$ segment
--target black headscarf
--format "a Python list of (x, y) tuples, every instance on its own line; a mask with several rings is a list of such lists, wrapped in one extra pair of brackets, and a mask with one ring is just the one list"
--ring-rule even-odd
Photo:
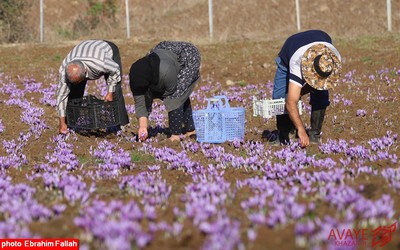
[(148, 88), (152, 85), (156, 85), (158, 83), (159, 75), (159, 68), (160, 60), (157, 54), (152, 53), (138, 60), (131, 65), (129, 76), (130, 82), (130, 87), (133, 95), (143, 95), (147, 92)]

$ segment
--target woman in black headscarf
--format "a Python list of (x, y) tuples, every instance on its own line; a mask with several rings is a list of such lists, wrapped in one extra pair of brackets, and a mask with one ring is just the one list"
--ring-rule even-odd
[(201, 57), (199, 51), (193, 44), (185, 42), (167, 41), (163, 41), (155, 47), (144, 57), (133, 63), (130, 69), (130, 86), (134, 97), (135, 103), (136, 116), (139, 122), (138, 136), (141, 141), (147, 140), (148, 134), (148, 117), (151, 110), (153, 99), (159, 98), (163, 101), (168, 113), (169, 127), (171, 134), (170, 141), (179, 141), (182, 135), (189, 137), (195, 137), (195, 129), (192, 114), (192, 109), (189, 96), (193, 91), (195, 84), (200, 79), (200, 69)]

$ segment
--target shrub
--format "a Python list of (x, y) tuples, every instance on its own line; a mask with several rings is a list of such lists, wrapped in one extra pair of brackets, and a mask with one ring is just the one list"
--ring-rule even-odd
[(105, 0), (101, 1), (93, 0), (87, 0), (87, 10), (85, 15), (78, 17), (75, 21), (73, 27), (75, 37), (76, 36), (84, 35), (88, 35), (92, 32), (99, 28), (104, 29), (104, 31), (112, 30), (116, 26), (118, 25), (118, 21), (116, 15), (118, 8), (117, 0)]
[(0, 43), (4, 43), (23, 42), (28, 40), (30, 36), (29, 27), (25, 24), (27, 24), (27, 11), (31, 5), (31, 1), (21, 0), (0, 0)]

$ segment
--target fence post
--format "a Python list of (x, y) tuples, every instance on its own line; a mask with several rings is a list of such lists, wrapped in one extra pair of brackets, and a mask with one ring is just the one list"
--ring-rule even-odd
[(391, 0), (387, 0), (387, 17), (388, 27), (388, 31), (391, 32), (392, 30), (392, 24), (391, 9)]
[(44, 38), (44, 29), (43, 31), (44, 27), (43, 29), (44, 24), (43, 19), (43, 0), (40, 0), (40, 42), (43, 42)]
[(295, 0), (296, 6), (296, 14), (297, 26), (297, 30), (299, 31), (301, 30), (300, 19), (300, 5), (299, 0)]
[(213, 8), (212, 4), (213, 6), (212, 0), (210, 0), (208, 1), (209, 13), (209, 31), (210, 41), (212, 41), (213, 37)]
[(127, 37), (129, 40), (130, 36), (130, 24), (129, 9), (129, 0), (125, 0), (126, 17), (126, 27)]

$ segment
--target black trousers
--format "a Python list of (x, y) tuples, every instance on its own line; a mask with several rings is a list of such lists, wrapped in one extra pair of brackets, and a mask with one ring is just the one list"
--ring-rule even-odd
[[(119, 65), (121, 74), (121, 81), (117, 83), (116, 90), (113, 94), (113, 100), (119, 101), (118, 102), (118, 106), (120, 125), (125, 125), (129, 123), (129, 120), (126, 108), (121, 84), (122, 84), (122, 68), (121, 59), (118, 47), (113, 43), (108, 41), (104, 41), (109, 44), (112, 49), (113, 53), (113, 55), (112, 59)], [(87, 79), (85, 81), (79, 84), (73, 85), (70, 86), (70, 90), (69, 97), (67, 98), (72, 99), (79, 98), (83, 97), (85, 89), (87, 83)], [(104, 76), (106, 81), (108, 80), (109, 74), (105, 74)]]
[(190, 99), (189, 97), (184, 103), (183, 105), (182, 105), (178, 108), (169, 112), (168, 114), (169, 122), (169, 127), (171, 134), (175, 135), (179, 135), (188, 132), (194, 131), (195, 129), (192, 113), (192, 109)]

